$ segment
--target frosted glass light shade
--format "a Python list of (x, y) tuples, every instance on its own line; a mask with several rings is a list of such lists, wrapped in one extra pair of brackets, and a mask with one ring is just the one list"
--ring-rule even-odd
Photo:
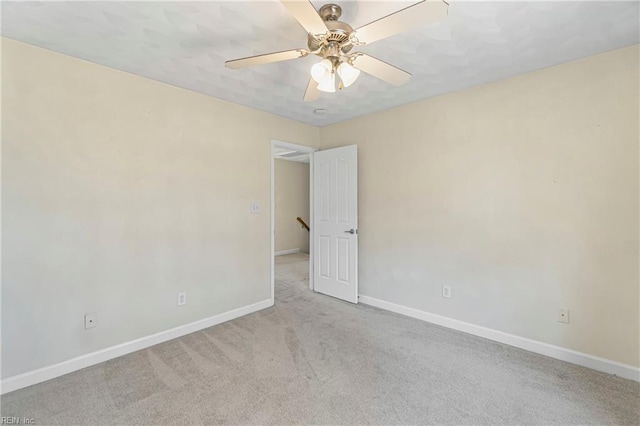
[(327, 58), (318, 63), (314, 64), (311, 69), (311, 75), (314, 80), (318, 83), (322, 83), (331, 77), (333, 67), (331, 62)]
[(321, 91), (330, 93), (334, 93), (336, 90), (335, 85), (336, 87), (336, 80), (335, 73), (331, 72), (330, 77), (318, 84), (317, 89)]
[(349, 64), (343, 61), (339, 66), (337, 70), (339, 76), (343, 83), (344, 87), (348, 87), (356, 81), (360, 74), (360, 71)]

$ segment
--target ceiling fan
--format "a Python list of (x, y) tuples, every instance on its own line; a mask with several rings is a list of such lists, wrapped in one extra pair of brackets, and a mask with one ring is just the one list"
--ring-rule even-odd
[(309, 0), (280, 0), (283, 5), (297, 20), (308, 33), (307, 48), (272, 53), (232, 60), (225, 62), (226, 67), (234, 69), (300, 58), (313, 54), (323, 59), (312, 66), (310, 79), (303, 100), (309, 102), (318, 99), (321, 91), (333, 93), (338, 89), (349, 87), (358, 78), (360, 70), (396, 86), (404, 84), (410, 79), (411, 74), (362, 52), (352, 52), (353, 48), (379, 40), (427, 23), (440, 20), (446, 15), (448, 3), (443, 0), (423, 0), (415, 4), (356, 29), (343, 22), (339, 21), (342, 11), (341, 7), (335, 4), (326, 4), (317, 12)]

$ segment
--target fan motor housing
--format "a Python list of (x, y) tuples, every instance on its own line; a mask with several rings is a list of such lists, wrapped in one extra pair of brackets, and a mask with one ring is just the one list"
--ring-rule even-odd
[(323, 56), (322, 51), (331, 44), (337, 43), (341, 51), (344, 53), (348, 52), (353, 46), (350, 41), (351, 35), (354, 31), (352, 27), (343, 22), (337, 21), (325, 21), (328, 30), (325, 34), (317, 35), (309, 34), (308, 41), (309, 50), (313, 52), (318, 51), (320, 48), (319, 56)]

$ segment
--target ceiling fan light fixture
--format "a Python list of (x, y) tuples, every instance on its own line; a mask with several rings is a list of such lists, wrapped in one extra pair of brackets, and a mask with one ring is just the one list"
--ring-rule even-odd
[(317, 89), (321, 91), (331, 93), (335, 93), (336, 91), (336, 80), (335, 73), (331, 71), (330, 75), (331, 76), (318, 84)]
[(313, 65), (311, 69), (311, 75), (314, 80), (318, 83), (322, 83), (331, 78), (333, 67), (332, 62), (324, 58), (323, 60)]
[(360, 70), (355, 68), (347, 62), (343, 62), (338, 66), (337, 72), (345, 88), (350, 86), (356, 81), (360, 74)]
[[(231, 60), (224, 63), (227, 68), (235, 69), (296, 59), (314, 55), (320, 57), (320, 62), (311, 67), (309, 81), (303, 97), (303, 102), (311, 102), (320, 99), (320, 91), (332, 93), (352, 85), (363, 72), (395, 86), (403, 85), (409, 81), (411, 74), (394, 66), (362, 52), (352, 51), (353, 48), (380, 40), (427, 23), (434, 22), (446, 17), (449, 5), (448, 0), (423, 0), (356, 29), (344, 22), (339, 21), (342, 11), (340, 6), (332, 3), (322, 6), (318, 12), (311, 0), (280, 0), (281, 4), (287, 9), (304, 29), (307, 34), (307, 48), (302, 48), (253, 56)], [(357, 67), (352, 66), (357, 57)]]

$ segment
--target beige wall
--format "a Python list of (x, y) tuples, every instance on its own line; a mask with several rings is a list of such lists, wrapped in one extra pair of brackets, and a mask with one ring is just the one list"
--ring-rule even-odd
[[(7, 377), (234, 309), (270, 298), (270, 138), (315, 146), (320, 135), (317, 128), (9, 40), (2, 39), (2, 376)], [(84, 331), (83, 314), (97, 311), (98, 327)], [(176, 293), (186, 290), (188, 305), (176, 308)], [(249, 214), (252, 201), (262, 204), (262, 214)]]
[[(360, 281), (361, 294), (599, 356), (639, 367), (639, 321), (638, 222), (639, 218), (638, 45), (521, 76), (321, 128), (321, 148), (357, 143), (359, 147)], [(557, 311), (564, 306), (570, 310), (570, 325), (556, 323)], [(452, 285), (452, 299), (441, 298), (441, 285)]]
[(300, 217), (309, 225), (309, 217), (310, 197), (309, 164), (291, 161), (275, 159), (275, 251), (298, 249), (305, 253), (309, 253), (309, 232), (300, 225), (296, 218)]
[[(360, 170), (360, 281), (362, 294), (634, 365), (639, 366), (638, 213), (638, 50), (636, 46), (319, 129), (2, 38), (2, 375), (8, 377), (269, 298), (269, 167), (271, 138), (325, 148), (358, 142)], [(571, 324), (565, 326), (554, 321), (559, 307), (571, 309)], [(83, 314), (98, 312), (98, 328), (84, 331)], [(188, 292), (188, 305), (176, 308), (176, 292)], [(442, 284), (452, 285), (453, 299), (440, 298)], [(249, 215), (250, 202), (260, 202), (262, 214)]]

